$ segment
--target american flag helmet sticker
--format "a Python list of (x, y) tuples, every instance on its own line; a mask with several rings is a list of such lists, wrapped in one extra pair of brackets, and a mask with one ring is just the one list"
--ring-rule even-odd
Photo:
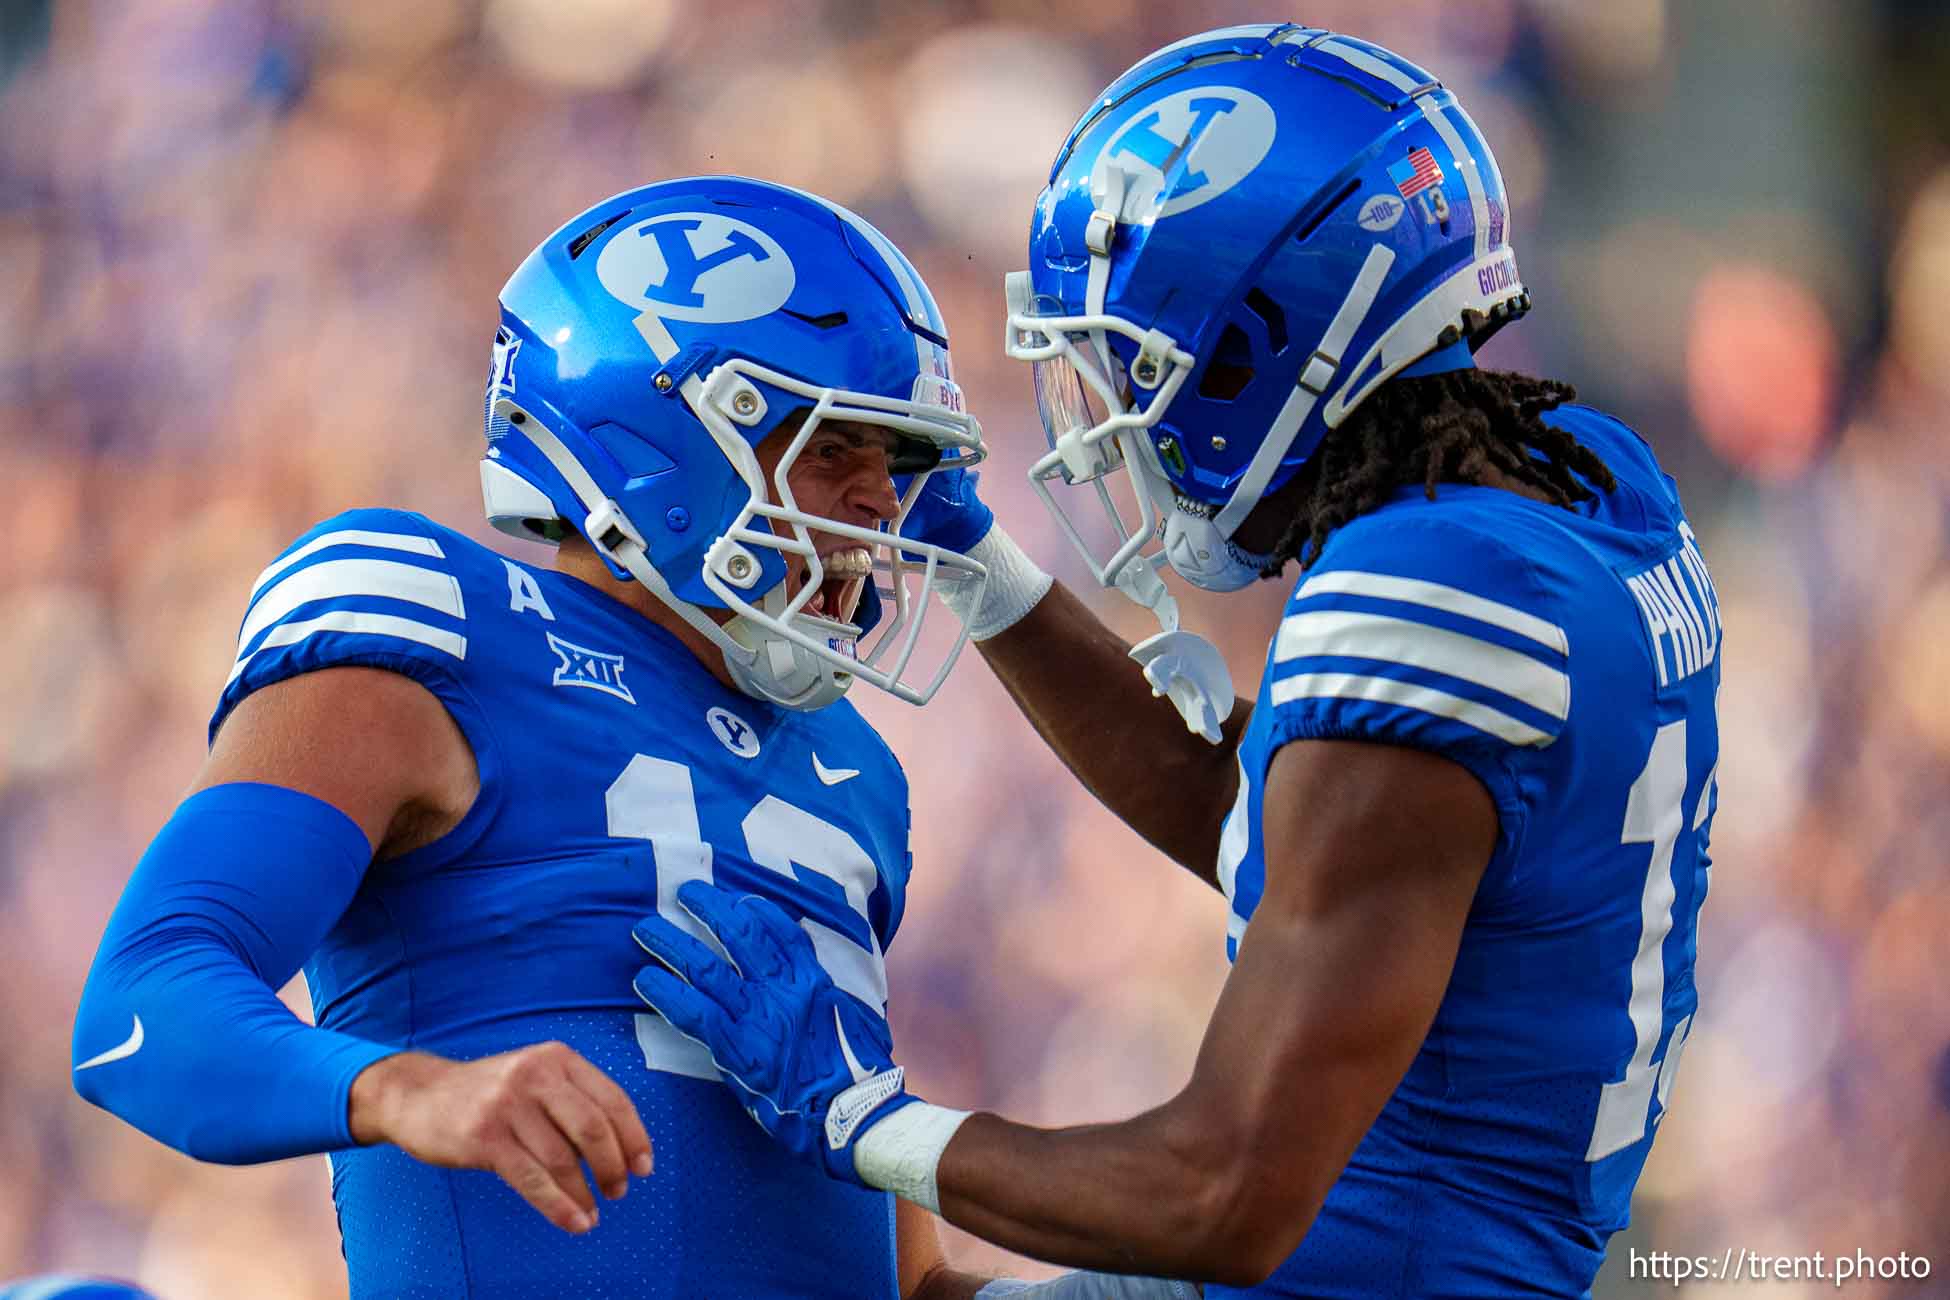
[(1445, 176), (1432, 153), (1425, 147), (1417, 147), (1405, 158), (1388, 166), (1388, 173), (1403, 198), (1411, 198), (1425, 190), (1442, 182)]

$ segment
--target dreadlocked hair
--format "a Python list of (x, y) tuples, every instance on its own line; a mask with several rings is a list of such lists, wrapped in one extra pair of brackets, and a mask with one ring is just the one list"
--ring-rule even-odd
[(1569, 433), (1542, 422), (1542, 413), (1577, 398), (1572, 385), (1510, 372), (1466, 369), (1386, 382), (1324, 440), (1309, 468), (1316, 478), (1300, 512), (1280, 540), (1262, 574), (1275, 577), (1289, 560), (1298, 558), (1303, 569), (1317, 559), (1332, 532), (1392, 498), (1402, 486), (1419, 482), (1432, 501), (1441, 482), (1482, 485), (1489, 469), (1542, 492), (1546, 500), (1565, 509), (1596, 496), (1591, 485), (1609, 493), (1617, 481), (1603, 460)]

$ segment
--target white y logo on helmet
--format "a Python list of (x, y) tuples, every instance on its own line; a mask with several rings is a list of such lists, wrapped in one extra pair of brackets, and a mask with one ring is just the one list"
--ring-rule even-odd
[(788, 300), (796, 281), (796, 272), (780, 243), (760, 228), (718, 212), (664, 213), (624, 227), (606, 243), (597, 260), (596, 273), (603, 286), (612, 296), (645, 314), (664, 319), (727, 324), (773, 313)]
[(1090, 184), (1093, 199), (1101, 207), (1109, 191), (1109, 173), (1114, 166), (1128, 177), (1122, 216), (1142, 222), (1172, 216), (1219, 197), (1249, 175), (1270, 151), (1278, 125), (1275, 113), (1263, 99), (1246, 90), (1227, 86), (1207, 86), (1171, 94), (1141, 107), (1115, 128), (1093, 167)]

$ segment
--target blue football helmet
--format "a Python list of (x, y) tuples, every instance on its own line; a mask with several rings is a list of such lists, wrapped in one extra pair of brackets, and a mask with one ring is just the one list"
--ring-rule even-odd
[[(1064, 142), (1031, 223), (1029, 270), (1008, 277), (1008, 354), (1031, 363), (1050, 448), (1030, 476), (1101, 584), (1118, 586), (1176, 627), (1157, 569), (1163, 562), (1207, 590), (1235, 590), (1257, 577), (1265, 561), (1231, 541), (1251, 509), (1300, 470), (1327, 433), (1391, 376), (1463, 367), (1491, 331), (1530, 307), (1509, 246), (1506, 190), (1487, 144), (1454, 95), (1425, 70), (1372, 43), (1307, 27), (1269, 24), (1213, 30), (1159, 50), (1123, 74), (1095, 101)], [(1094, 493), (1111, 519), (1112, 549), (1090, 546), (1050, 490), (1055, 480)], [(1119, 468), (1130, 471), (1136, 518), (1123, 514), (1105, 479)]]
[[(570, 527), (584, 535), (619, 579), (635, 578), (722, 651), (733, 679), (749, 694), (802, 710), (833, 702), (859, 677), (910, 702), (924, 703), (945, 678), (966, 632), (930, 676), (911, 668), (929, 592), (937, 583), (986, 581), (981, 565), (949, 550), (899, 538), (899, 526), (934, 467), (971, 464), (982, 456), (981, 434), (953, 380), (944, 322), (914, 266), (878, 231), (848, 210), (797, 190), (738, 177), (702, 177), (651, 184), (595, 205), (543, 241), (506, 282), (486, 399), (487, 452), (480, 469), (487, 516), (497, 528), (528, 539), (560, 540)], [(787, 473), (819, 423), (831, 420), (885, 427), (896, 435), (893, 472), (910, 475), (898, 518), (880, 530), (811, 515), (795, 504)], [(786, 428), (791, 440), (769, 484), (753, 448)]]

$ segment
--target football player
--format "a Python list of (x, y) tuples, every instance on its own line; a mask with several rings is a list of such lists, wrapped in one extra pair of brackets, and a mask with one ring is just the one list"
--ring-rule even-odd
[[(677, 901), (714, 931), (736, 966), (657, 916), (636, 931), (659, 961), (637, 976), (643, 997), (704, 1044), (781, 1140), (843, 1182), (888, 1188), (995, 1242), (1058, 1262), (1216, 1280), (1208, 1296), (1483, 1297), (1586, 1295), (1647, 1158), (1697, 1005), (1692, 973), (1716, 784), (1720, 622), (1714, 588), (1674, 487), (1641, 437), (1554, 382), (1475, 369), (1473, 349), (1531, 305), (1512, 253), (1505, 189), (1491, 152), (1457, 98), (1426, 70), (1375, 44), (1291, 24), (1210, 31), (1150, 55), (1095, 99), (1062, 148), (1031, 225), (1030, 270), (1009, 280), (1009, 352), (1031, 363), (1052, 448), (1031, 474), (1052, 501), (1072, 490), (1111, 511), (1103, 547), (1072, 525), (1096, 576), (1159, 613), (1162, 631), (1129, 650), (992, 525), (967, 475), (936, 476), (907, 523), (911, 536), (974, 535), (989, 587), (953, 604), (1028, 717), (1094, 793), (1157, 846), (1226, 894), (1231, 971), (1188, 1082), (1164, 1105), (1126, 1121), (1052, 1132), (916, 1101), (860, 1001), (821, 975), (808, 944), (766, 900), (697, 884)], [(1301, 571), (1269, 642), (1257, 699), (1235, 705), (1221, 659), (1177, 624), (1159, 567), (1218, 592), (1280, 574), (1293, 560)]]
[[(713, 880), (773, 898), (803, 920), (830, 977), (879, 1023), (886, 996), (883, 950), (901, 923), (910, 858), (907, 786), (901, 767), (843, 694), (858, 680), (922, 703), (947, 671), (914, 655), (928, 589), (954, 579), (979, 590), (980, 563), (899, 535), (894, 473), (916, 494), (935, 466), (979, 457), (981, 436), (952, 379), (942, 316), (909, 260), (847, 210), (795, 190), (723, 176), (655, 184), (602, 202), (545, 239), (503, 288), (480, 470), (488, 517), (500, 530), (557, 544), (552, 568), (510, 558), (414, 513), (359, 509), (319, 524), (272, 561), (252, 590), (202, 772), (137, 869), (108, 925), (74, 1028), (75, 1084), (84, 1097), (202, 1160), (247, 1163), (327, 1150), (353, 1296), (881, 1297), (970, 1295), (985, 1283), (945, 1269), (932, 1220), (915, 1208), (800, 1167), (754, 1128), (703, 1052), (632, 998), (629, 923), (651, 908), (685, 926), (678, 887)], [(274, 993), (302, 967), (318, 1024), (303, 1025)]]

